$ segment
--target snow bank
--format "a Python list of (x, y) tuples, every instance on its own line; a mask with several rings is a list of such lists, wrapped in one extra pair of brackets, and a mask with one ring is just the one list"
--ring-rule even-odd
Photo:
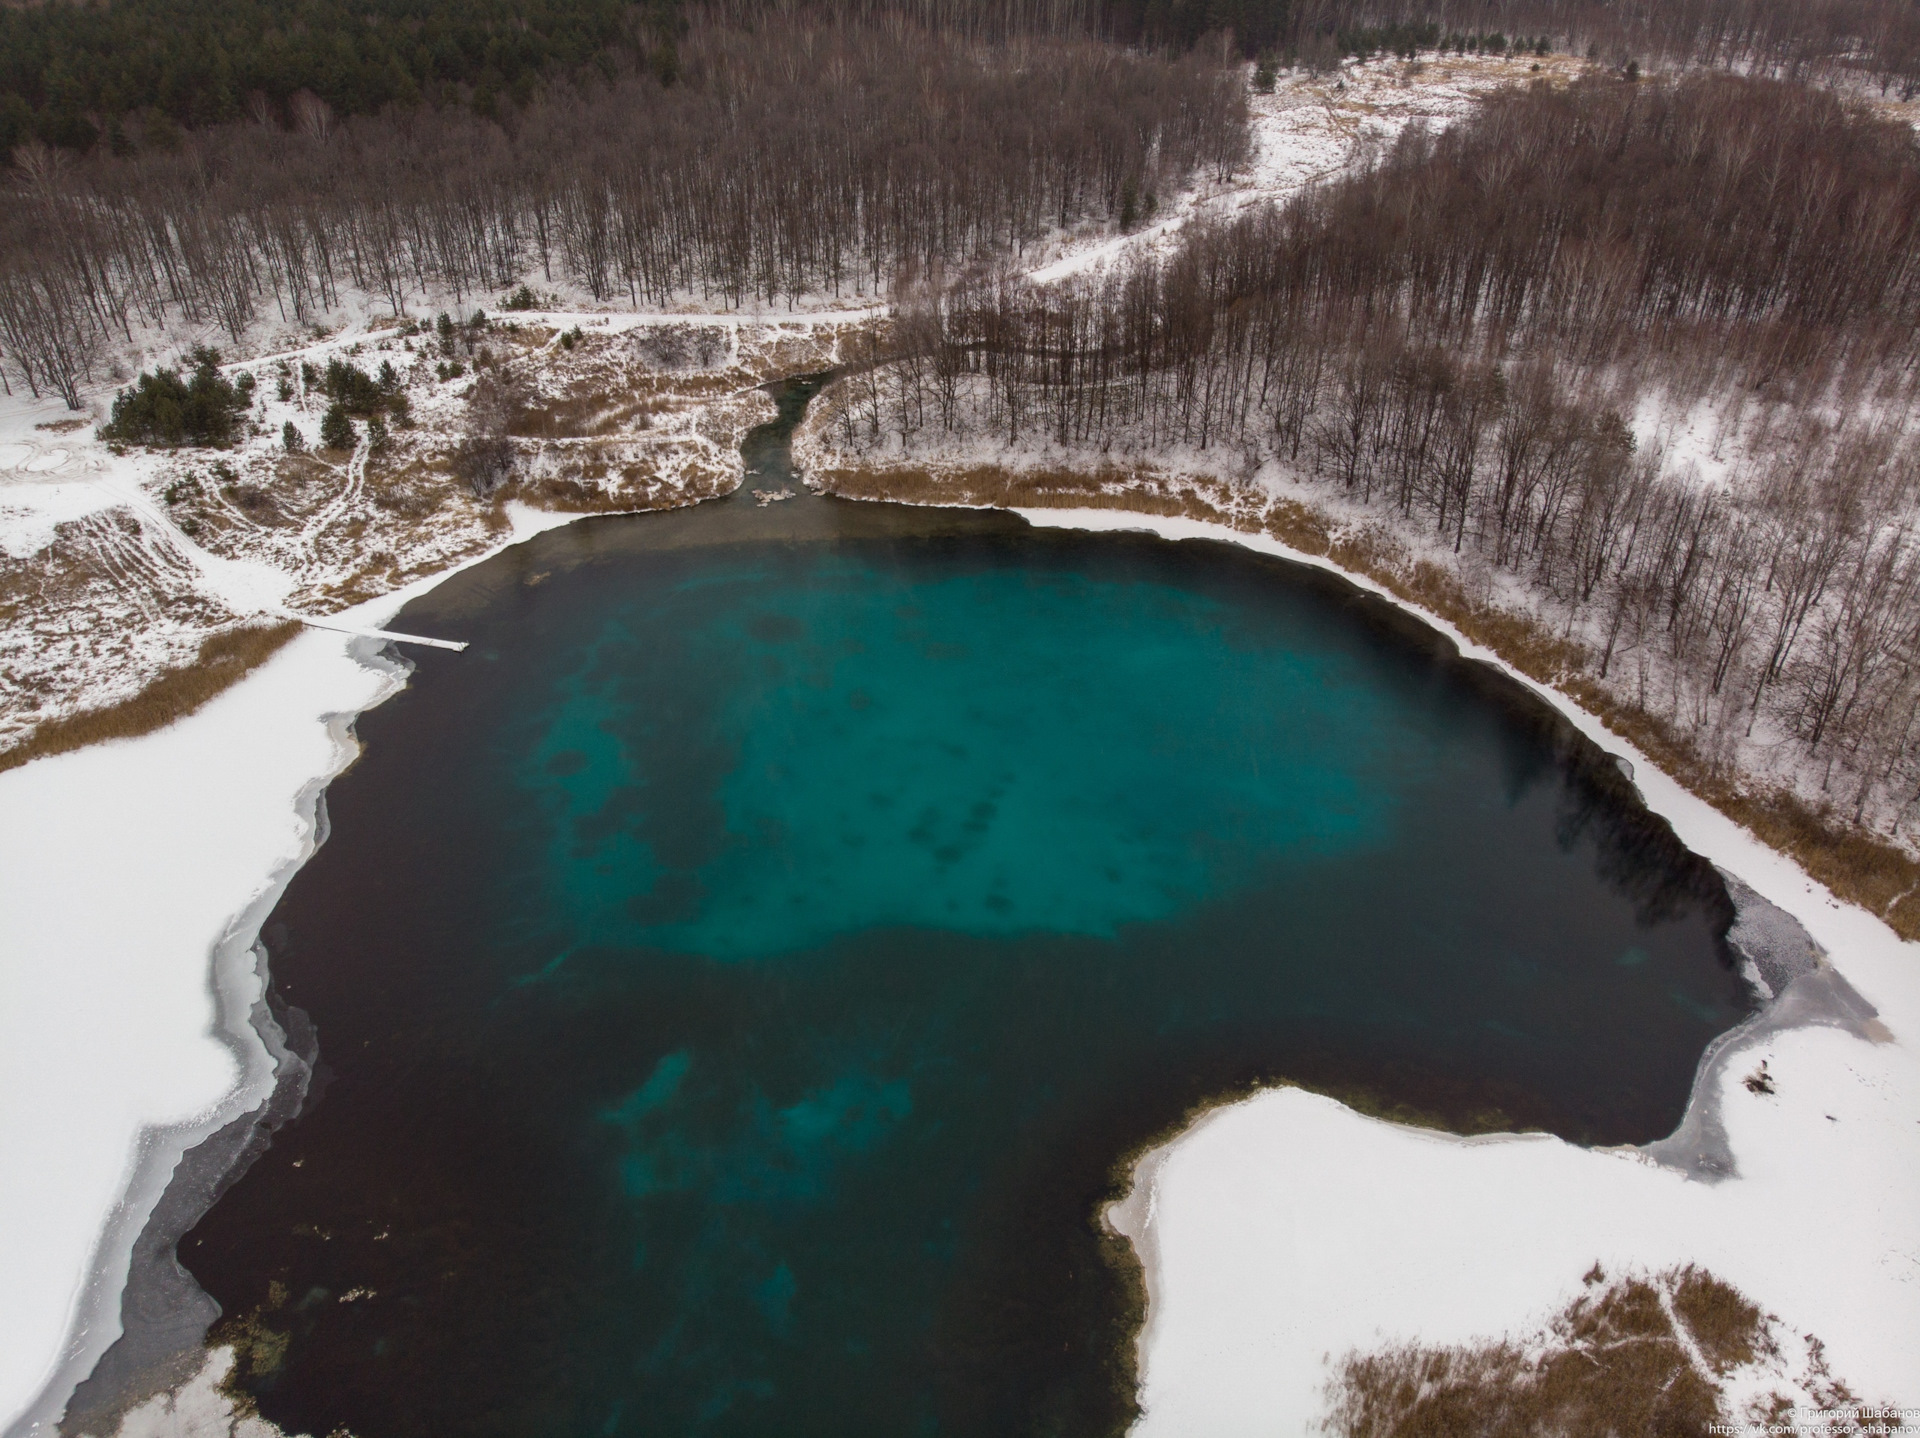
[[(183, 1150), (264, 1098), (272, 1065), (244, 1020), (261, 988), (250, 962), (222, 963), (209, 985), (209, 953), (245, 953), (253, 933), (236, 931), (236, 915), (258, 924), (267, 902), (314, 845), (311, 795), (351, 757), (342, 730), (326, 721), (379, 702), (395, 681), (351, 656), (349, 635), (311, 629), (201, 711), (157, 733), (44, 759), (0, 775), (0, 933), (7, 935), (0, 984), (0, 1271), (8, 1277), (0, 1318), (0, 1423), (11, 1433), (49, 1432), (70, 1389), (119, 1333), (119, 1302), (131, 1245)], [(444, 574), (332, 618), (375, 628)], [(576, 517), (514, 509), (514, 542)]]
[[(1911, 1037), (1920, 1031), (1920, 945), (1905, 944), (1869, 913), (1837, 902), (1790, 861), (1694, 796), (1561, 695), (1542, 689), (1428, 615), (1468, 656), (1499, 666), (1555, 706), (1596, 743), (1631, 762), (1640, 792), (1689, 847), (1728, 870), (1803, 924), (1843, 977), (1880, 1012), (1869, 1041), (1834, 1027), (1749, 1026), (1704, 1074), (1693, 1104), (1718, 1118), (1738, 1175), (1720, 1183), (1699, 1182), (1637, 1150), (1590, 1151), (1544, 1136), (1463, 1139), (1382, 1123), (1300, 1090), (1272, 1091), (1213, 1113), (1141, 1162), (1133, 1196), (1112, 1218), (1135, 1242), (1149, 1271), (1150, 1316), (1142, 1341), (1142, 1438), (1314, 1432), (1333, 1358), (1400, 1339), (1449, 1344), (1516, 1331), (1561, 1307), (1596, 1258), (1610, 1271), (1695, 1261), (1824, 1344), (1834, 1372), (1867, 1399), (1920, 1402), (1920, 1203), (1920, 1066)], [(1032, 524), (1222, 540), (1324, 568), (1337, 568), (1266, 538), (1189, 520), (1100, 511), (1024, 511)], [(1740, 1082), (1764, 1058), (1776, 1092), (1756, 1095)]]
[(1441, 129), (1470, 115), (1477, 99), (1497, 88), (1544, 78), (1563, 83), (1587, 68), (1573, 57), (1557, 56), (1536, 64), (1528, 57), (1434, 56), (1413, 64), (1388, 58), (1344, 62), (1335, 73), (1319, 76), (1296, 71), (1282, 78), (1272, 93), (1248, 95), (1251, 147), (1245, 166), (1224, 179), (1198, 174), (1190, 187), (1172, 196), (1158, 221), (1119, 235), (1101, 222), (1051, 236), (1029, 254), (1028, 279), (1043, 285), (1107, 269), (1137, 255), (1171, 253), (1185, 227), (1197, 220), (1226, 220), (1260, 201), (1282, 203), (1312, 185), (1334, 178), (1365, 157), (1387, 147), (1409, 124)]

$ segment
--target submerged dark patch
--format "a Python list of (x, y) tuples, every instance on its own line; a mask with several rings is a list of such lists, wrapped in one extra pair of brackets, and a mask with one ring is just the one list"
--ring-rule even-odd
[(1636, 806), (1622, 778), (1548, 715), (1345, 591), (1225, 549), (1032, 532), (1012, 520), (800, 502), (793, 517), (737, 509), (581, 525), (453, 580), (400, 625), (473, 640), (467, 655), (427, 654), (408, 692), (364, 720), (365, 758), (329, 792), (332, 838), (290, 887), (270, 934), (275, 985), (314, 1018), (332, 1086), (182, 1244), (182, 1258), (228, 1311), (287, 1341), (246, 1383), (268, 1418), (311, 1432), (517, 1434), (1103, 1434), (1130, 1421), (1137, 1275), (1096, 1224), (1122, 1159), (1206, 1098), (1287, 1079), (1461, 1127), (1540, 1126), (1581, 1142), (1646, 1141), (1675, 1127), (1702, 1047), (1748, 1009), (1719, 939), (1729, 914), (1717, 879)]

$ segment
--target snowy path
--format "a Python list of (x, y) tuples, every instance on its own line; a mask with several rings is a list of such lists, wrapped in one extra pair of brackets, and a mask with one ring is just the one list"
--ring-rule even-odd
[(1251, 95), (1252, 152), (1245, 166), (1222, 183), (1207, 179), (1171, 199), (1166, 216), (1132, 233), (1117, 236), (1107, 227), (1053, 241), (1023, 270), (1028, 278), (1042, 285), (1111, 269), (1136, 254), (1169, 253), (1182, 231), (1195, 222), (1228, 219), (1245, 208), (1265, 202), (1282, 203), (1312, 185), (1336, 177), (1372, 149), (1389, 144), (1408, 125), (1445, 126), (1469, 115), (1477, 97), (1501, 86), (1541, 79), (1565, 80), (1583, 71), (1584, 63), (1562, 56), (1542, 61), (1463, 57), (1423, 59), (1414, 69), (1396, 59), (1348, 64), (1335, 74), (1285, 76), (1270, 95)]

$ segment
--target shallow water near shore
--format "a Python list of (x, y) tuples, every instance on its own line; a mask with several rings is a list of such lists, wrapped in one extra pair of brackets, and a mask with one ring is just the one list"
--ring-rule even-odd
[(589, 521), (513, 549), (409, 606), (394, 627), (472, 641), (466, 654), (424, 653), (408, 691), (361, 720), (365, 757), (328, 792), (332, 837), (296, 879), (264, 932), (279, 1000), (307, 1011), (320, 1036), (314, 1099), (181, 1245), (182, 1259), (249, 1339), (260, 1411), (293, 1432), (509, 1434), (1107, 1433), (1130, 1419), (1138, 1273), (1096, 1218), (1126, 1159), (1207, 1099), (1287, 1080), (1461, 1128), (1540, 1127), (1588, 1144), (1653, 1140), (1678, 1123), (1701, 1049), (1752, 1008), (1719, 937), (1731, 913), (1717, 878), (1638, 807), (1620, 774), (1536, 703), (1339, 582), (1221, 546), (1032, 530), (1010, 516), (799, 499), (758, 509), (744, 496), (672, 514)]

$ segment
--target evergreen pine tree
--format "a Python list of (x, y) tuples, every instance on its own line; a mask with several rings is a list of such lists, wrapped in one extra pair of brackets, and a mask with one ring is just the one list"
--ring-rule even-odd
[(320, 439), (323, 447), (336, 450), (348, 450), (354, 448), (356, 441), (356, 432), (343, 407), (337, 402), (330, 405), (323, 418), (320, 429)]

